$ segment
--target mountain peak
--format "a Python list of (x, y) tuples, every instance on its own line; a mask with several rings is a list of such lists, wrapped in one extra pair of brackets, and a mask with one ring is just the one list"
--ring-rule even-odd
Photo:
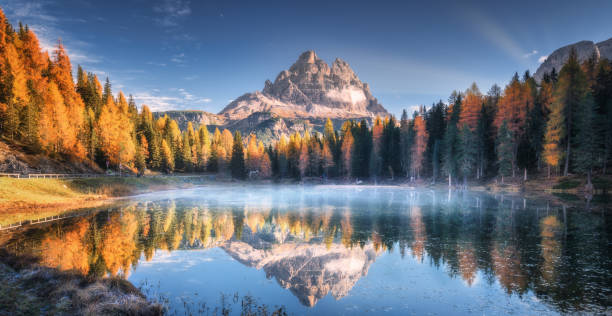
[(388, 114), (384, 108), (372, 95), (367, 84), (361, 82), (349, 64), (340, 58), (336, 58), (331, 66), (317, 56), (313, 49), (300, 54), (296, 62), (287, 70), (281, 71), (273, 82), (266, 80), (262, 92), (247, 93), (226, 106), (220, 113), (231, 120), (243, 119), (256, 112), (269, 111), (282, 117), (299, 118), (340, 118), (345, 119), (371, 117)]
[(301, 63), (314, 64), (317, 59), (318, 61), (318, 57), (316, 54), (313, 50), (310, 50), (306, 51), (301, 54), (296, 62), (297, 63)]

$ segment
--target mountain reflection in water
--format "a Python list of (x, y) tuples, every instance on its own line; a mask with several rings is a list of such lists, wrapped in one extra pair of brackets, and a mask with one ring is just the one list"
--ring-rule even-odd
[(357, 189), (254, 187), (206, 188), (147, 195), (125, 201), (118, 206), (92, 211), (77, 217), (0, 233), (0, 246), (17, 255), (35, 255), (43, 265), (99, 277), (111, 275), (127, 278), (132, 271), (137, 271), (139, 261), (153, 259), (157, 250), (198, 249), (219, 248), (241, 264), (263, 270), (268, 278), (274, 278), (281, 287), (288, 289), (306, 306), (313, 306), (329, 293), (336, 299), (344, 298), (384, 253), (397, 253), (402, 258), (409, 256), (422, 264), (435, 267), (452, 278), (461, 278), (467, 288), (478, 282), (497, 283), (509, 296), (531, 293), (558, 312), (609, 312), (612, 260), (609, 245), (612, 239), (609, 213), (594, 213), (516, 197), (458, 192), (413, 191), (405, 189)]

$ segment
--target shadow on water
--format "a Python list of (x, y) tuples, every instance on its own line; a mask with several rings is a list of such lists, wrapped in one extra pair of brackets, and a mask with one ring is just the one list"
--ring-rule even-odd
[[(339, 300), (345, 298), (385, 253), (400, 261), (410, 257), (420, 265), (427, 265), (450, 278), (462, 280), (466, 288), (481, 286), (478, 282), (496, 287), (507, 296), (534, 296), (538, 302), (559, 313), (585, 312), (596, 313), (607, 312), (611, 304), (612, 258), (609, 246), (612, 241), (611, 212), (597, 213), (514, 196), (492, 195), (463, 192), (412, 191), (401, 189), (354, 189), (258, 187), (247, 190), (221, 187), (145, 195), (116, 206), (57, 221), (0, 233), (0, 246), (15, 255), (35, 256), (42, 265), (75, 272), (95, 278), (114, 276), (129, 278), (131, 273), (138, 273), (139, 265), (150, 263), (160, 253), (171, 253), (175, 251), (218, 249), (244, 266), (259, 269), (298, 299), (302, 306), (313, 307), (327, 295)], [(274, 308), (256, 302), (255, 295), (221, 295), (219, 306), (185, 297), (166, 298), (148, 282), (141, 288), (151, 297), (157, 296), (172, 310), (219, 314), (229, 301), (237, 305), (232, 314), (248, 306), (252, 309), (265, 308), (266, 313), (281, 310), (286, 302), (279, 300)]]

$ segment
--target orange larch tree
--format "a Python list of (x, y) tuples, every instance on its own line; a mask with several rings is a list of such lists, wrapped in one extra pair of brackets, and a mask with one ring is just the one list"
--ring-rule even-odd
[(478, 122), (478, 118), (482, 107), (483, 101), (483, 97), (476, 83), (472, 83), (471, 87), (465, 91), (465, 96), (463, 99), (459, 121), (458, 127), (459, 126), (467, 125), (472, 131), (476, 129)]
[(412, 148), (412, 159), (411, 166), (415, 175), (419, 178), (420, 176), (420, 171), (422, 170), (424, 159), (424, 154), (427, 146), (428, 138), (428, 133), (426, 129), (425, 121), (421, 115), (419, 115), (414, 118), (414, 129), (415, 133), (414, 140)]

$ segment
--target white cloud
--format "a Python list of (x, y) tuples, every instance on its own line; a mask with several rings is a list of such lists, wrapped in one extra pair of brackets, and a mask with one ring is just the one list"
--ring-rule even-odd
[(545, 55), (540, 57), (539, 56), (538, 62), (541, 63), (545, 62), (548, 57), (549, 56)]
[[(56, 21), (56, 18), (47, 14), (44, 9), (42, 3), (38, 2), (22, 2), (16, 5), (12, 11), (13, 15), (19, 18), (31, 18), (40, 20), (51, 21), (53, 22)], [(9, 0), (9, 5), (11, 4)]]
[(84, 48), (90, 44), (74, 38), (60, 28), (58, 26), (59, 19), (48, 14), (45, 8), (46, 2), (22, 0), (17, 1), (9, 0), (3, 6), (6, 10), (6, 14), (12, 22), (21, 21), (26, 24), (36, 33), (41, 49), (52, 55), (56, 48), (59, 40), (61, 38), (66, 52), (74, 64), (92, 64), (101, 62), (101, 58), (85, 51)]
[(180, 99), (175, 97), (163, 96), (158, 96), (152, 95), (147, 92), (142, 93), (138, 93), (134, 95), (134, 98), (137, 103), (143, 105), (147, 105), (153, 111), (163, 111), (171, 109), (176, 105)]
[(158, 5), (154, 6), (153, 10), (158, 13), (159, 13), (163, 16), (154, 20), (161, 25), (165, 27), (171, 27), (179, 25), (177, 19), (191, 14), (190, 2), (183, 0), (162, 0)]
[(188, 109), (195, 109), (199, 108), (204, 104), (211, 103), (213, 99), (197, 96), (183, 88), (170, 88), (168, 90), (170, 95), (165, 95), (158, 89), (150, 89), (152, 93), (146, 92), (138, 93), (134, 95), (134, 98), (138, 104), (146, 104), (154, 111), (160, 111)]
[(182, 64), (184, 61), (185, 54), (184, 53), (180, 53), (172, 56), (170, 60), (171, 61), (178, 64)]
[(537, 50), (532, 50), (532, 51), (523, 55), (524, 58), (529, 58), (539, 53), (538, 52)]
[(184, 89), (180, 88), (179, 90), (178, 88), (179, 93), (185, 100), (190, 101), (194, 99), (194, 96), (188, 92)]
[(167, 64), (165, 63), (151, 62), (147, 62), (148, 65), (151, 65), (163, 67), (167, 66)]

